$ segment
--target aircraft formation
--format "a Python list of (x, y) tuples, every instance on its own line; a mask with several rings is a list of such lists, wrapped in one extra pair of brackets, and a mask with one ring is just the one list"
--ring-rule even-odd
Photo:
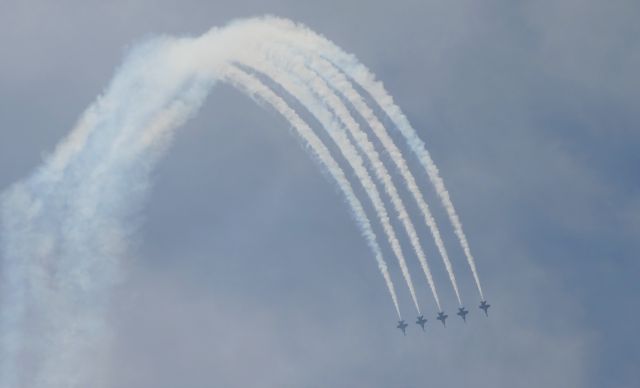
[[(439, 311), (436, 318), (439, 322), (440, 320), (444, 327), (446, 327), (446, 320), (449, 316), (443, 311)], [(427, 323), (427, 319), (423, 315), (417, 316), (416, 324), (420, 326), (424, 332), (425, 330), (425, 324)], [(466, 317), (469, 312), (464, 306), (459, 308), (456, 315), (460, 316), (466, 324)], [(479, 309), (483, 310), (486, 316), (488, 317), (488, 310), (491, 306), (487, 301), (483, 300), (478, 307)], [(408, 325), (403, 319), (398, 322), (397, 328), (401, 330), (405, 336)]]

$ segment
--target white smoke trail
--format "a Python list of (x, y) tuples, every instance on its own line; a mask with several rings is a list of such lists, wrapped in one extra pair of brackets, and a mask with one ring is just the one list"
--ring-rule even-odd
[[(201, 56), (196, 60), (200, 72), (215, 77), (223, 77), (241, 87), (250, 94), (254, 93), (258, 94), (289, 121), (313, 150), (321, 163), (325, 166), (336, 181), (346, 197), (362, 233), (373, 252), (390, 294), (399, 317), (400, 313), (395, 289), (391, 280), (387, 265), (384, 259), (371, 224), (361, 203), (358, 199), (344, 173), (322, 142), (308, 126), (305, 122), (299, 123), (300, 118), (288, 106), (281, 98), (276, 95), (256, 78), (234, 67), (230, 67), (225, 64), (217, 64), (221, 60), (211, 57), (210, 44), (207, 33), (194, 44), (199, 47), (195, 50)], [(269, 46), (274, 31), (258, 19), (251, 19), (228, 26), (225, 30), (226, 38), (217, 40), (225, 42), (244, 42), (233, 45), (233, 49), (225, 53), (224, 61), (231, 63), (240, 61), (240, 58), (251, 63), (257, 63), (264, 57), (260, 54), (265, 46)], [(409, 287), (413, 289), (409, 276)], [(240, 84), (239, 79), (245, 81)], [(214, 65), (209, 64), (214, 61)], [(228, 76), (233, 73), (233, 77)]]
[[(327, 120), (320, 120), (333, 138), (338, 144), (343, 153), (356, 172), (362, 184), (372, 201), (394, 253), (398, 259), (399, 264), (417, 310), (420, 311), (412, 280), (399, 242), (391, 225), (386, 210), (374, 184), (363, 165), (362, 161), (348, 138), (342, 134), (331, 130), (334, 124), (330, 117), (330, 113), (323, 107), (318, 105), (313, 98), (308, 98), (306, 107), (317, 113), (322, 111)], [(250, 28), (254, 36), (261, 39), (254, 38), (251, 44), (237, 45), (241, 47), (234, 49), (232, 54), (228, 54), (227, 61), (242, 63), (250, 67), (256, 68), (273, 78), (284, 76), (279, 71), (268, 66), (264, 60), (264, 53), (272, 49), (270, 45), (276, 31), (268, 24), (263, 23), (261, 19), (256, 19), (240, 24), (242, 29)], [(284, 77), (280, 83), (292, 94), (299, 95), (300, 89), (304, 89), (290, 82)], [(233, 35), (233, 26), (226, 29)], [(206, 60), (200, 62), (205, 64)]]
[(361, 203), (358, 199), (343, 171), (330, 153), (327, 147), (308, 125), (285, 101), (254, 76), (232, 66), (220, 70), (221, 76), (251, 96), (256, 96), (270, 104), (274, 109), (287, 119), (305, 141), (312, 149), (315, 155), (328, 170), (339, 185), (351, 207), (357, 222), (361, 229), (366, 240), (373, 252), (395, 306), (399, 318), (401, 317), (396, 294), (386, 263), (383, 257), (371, 224)]
[[(302, 57), (286, 49), (282, 51), (272, 47), (269, 49), (271, 61), (293, 77), (299, 80), (299, 87), (305, 87), (312, 92), (327, 106), (334, 112), (343, 125), (350, 133), (355, 140), (358, 147), (366, 156), (372, 166), (377, 179), (381, 182), (391, 201), (408, 236), (420, 263), (435, 300), (438, 311), (441, 311), (440, 301), (430, 269), (416, 231), (404, 204), (400, 197), (389, 173), (381, 160), (379, 155), (374, 146), (369, 140), (367, 135), (353, 118), (344, 104), (322, 77), (307, 68)], [(311, 106), (311, 102), (303, 101), (306, 106)]]
[[(86, 112), (74, 130), (34, 174), (2, 195), (2, 309), (0, 313), (0, 388), (59, 388), (100, 387), (105, 380), (102, 375), (110, 334), (105, 317), (111, 291), (120, 277), (120, 261), (126, 257), (127, 242), (136, 228), (137, 212), (148, 189), (150, 172), (169, 144), (173, 130), (197, 111), (218, 74), (214, 70), (233, 58), (237, 47), (250, 51), (250, 42), (265, 39), (250, 21), (221, 30), (213, 30), (199, 39), (159, 39), (136, 50), (117, 73), (109, 88)], [(348, 200), (382, 272), (399, 316), (399, 307), (390, 277), (364, 210), (351, 190), (348, 182), (322, 144), (313, 146), (321, 151), (319, 157), (332, 171)], [(286, 106), (254, 84), (252, 93), (260, 94), (299, 128), (305, 128)]]
[[(119, 259), (126, 256), (126, 243), (133, 230), (131, 219), (147, 188), (149, 173), (167, 142), (166, 137), (156, 135), (153, 142), (144, 142), (144, 132), (179, 126), (199, 105), (210, 86), (200, 81), (193, 82), (193, 75), (178, 71), (171, 63), (171, 41), (159, 40), (137, 50), (118, 73), (109, 89), (87, 112), (81, 122), (53, 156), (29, 178), (17, 184), (3, 196), (3, 287), (15, 287), (2, 294), (0, 383), (3, 388), (30, 387), (69, 387), (86, 386), (88, 381), (99, 377), (109, 333), (105, 317), (110, 291), (119, 277)], [(150, 62), (154, 64), (153, 71), (140, 66)], [(90, 384), (98, 388), (100, 378)], [(85, 362), (90, 355), (92, 363)]]
[[(334, 129), (340, 126), (331, 113), (322, 103), (317, 101), (309, 89), (303, 85), (292, 81), (289, 76), (290, 71), (296, 72), (304, 70), (302, 68), (282, 69), (272, 66), (261, 58), (256, 58), (257, 52), (253, 51), (250, 55), (237, 57), (236, 61), (245, 66), (253, 68), (263, 73), (280, 85), (302, 103), (318, 120), (334, 141), (357, 175), (372, 203), (393, 251), (397, 258), (417, 311), (420, 313), (420, 309), (412, 279), (400, 244), (389, 218), (388, 212), (372, 179), (365, 167), (362, 159), (344, 131)], [(433, 293), (438, 304), (437, 293)], [(404, 222), (401, 214), (400, 218)]]
[(275, 28), (279, 28), (286, 34), (290, 36), (296, 36), (296, 41), (300, 42), (301, 46), (312, 49), (336, 65), (363, 88), (376, 102), (385, 113), (393, 122), (405, 139), (409, 147), (416, 156), (424, 168), (440, 199), (462, 247), (473, 275), (481, 299), (485, 300), (475, 262), (460, 220), (449, 194), (440, 175), (437, 167), (433, 161), (425, 145), (400, 109), (394, 102), (392, 97), (385, 89), (382, 83), (377, 81), (373, 73), (358, 61), (356, 57), (345, 52), (331, 41), (301, 25), (297, 24), (285, 19), (271, 18), (264, 21), (271, 24)]
[[(100, 375), (109, 336), (105, 315), (110, 292), (120, 276), (120, 260), (126, 256), (127, 241), (135, 229), (136, 214), (148, 188), (150, 172), (168, 144), (174, 129), (190, 117), (199, 107), (213, 82), (222, 75), (271, 104), (291, 122), (297, 130), (308, 131), (305, 137), (321, 162), (325, 163), (344, 192), (387, 283), (396, 310), (400, 316), (396, 295), (369, 221), (344, 174), (324, 146), (285, 102), (271, 91), (233, 69), (221, 74), (222, 64), (241, 57), (261, 72), (266, 66), (247, 59), (245, 53), (260, 52), (258, 42), (268, 42), (273, 38), (264, 27), (272, 25), (269, 20), (239, 23), (223, 30), (214, 30), (198, 39), (160, 39), (139, 49), (131, 56), (102, 97), (88, 110), (72, 133), (34, 175), (5, 192), (2, 197), (2, 309), (0, 317), (0, 388), (54, 388), (99, 387), (103, 380)], [(331, 130), (330, 133), (356, 171), (380, 215), (418, 308), (409, 273), (383, 203), (356, 150), (344, 132)], [(309, 107), (332, 130), (332, 114), (319, 103)], [(349, 75), (358, 82), (375, 82), (352, 69)], [(368, 84), (368, 91), (379, 100), (387, 93)], [(392, 118), (401, 113), (384, 104), (384, 100), (379, 104)], [(344, 68), (350, 63), (348, 58), (330, 60)], [(308, 89), (293, 85), (292, 94), (309, 93)], [(302, 95), (301, 101), (315, 102), (315, 97)], [(290, 78), (283, 76), (279, 83), (289, 83)]]
[[(453, 268), (436, 222), (420, 189), (402, 154), (378, 118), (362, 97), (353, 87), (350, 81), (337, 69), (331, 63), (315, 53), (302, 47), (296, 47), (305, 56), (309, 68), (315, 70), (317, 74), (327, 80), (337, 92), (343, 95), (353, 106), (372, 129), (398, 169), (423, 216), (425, 224), (428, 226), (437, 248), (442, 258), (459, 305), (463, 305)], [(286, 38), (295, 44), (295, 35), (289, 33)]]

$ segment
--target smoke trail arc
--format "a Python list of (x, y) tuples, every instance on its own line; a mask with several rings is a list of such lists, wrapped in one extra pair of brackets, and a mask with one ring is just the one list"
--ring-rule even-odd
[[(309, 68), (316, 72), (318, 76), (322, 77), (333, 86), (333, 89), (340, 93), (350, 102), (373, 131), (398, 169), (423, 216), (425, 223), (429, 229), (446, 268), (459, 305), (463, 305), (453, 268), (436, 222), (423, 195), (420, 190), (413, 174), (410, 170), (402, 154), (380, 121), (362, 97), (353, 87), (350, 81), (330, 62), (313, 52), (300, 47), (295, 47), (305, 55)], [(287, 35), (289, 39), (295, 43), (295, 38), (291, 35)]]
[[(33, 174), (3, 193), (0, 205), (2, 228), (0, 300), (0, 388), (76, 388), (90, 386), (98, 388), (105, 372), (101, 366), (108, 364), (108, 345), (112, 334), (106, 318), (111, 293), (123, 274), (121, 263), (128, 255), (128, 242), (137, 229), (136, 217), (150, 188), (152, 170), (169, 148), (176, 129), (196, 114), (212, 87), (219, 81), (230, 83), (256, 99), (267, 103), (282, 115), (302, 137), (314, 156), (329, 172), (342, 192), (381, 272), (397, 314), (401, 317), (396, 291), (371, 222), (350, 181), (327, 147), (284, 99), (253, 75), (236, 66), (239, 62), (267, 75), (301, 101), (320, 121), (347, 160), (372, 203), (387, 240), (396, 257), (416, 308), (420, 310), (410, 273), (384, 203), (356, 146), (366, 155), (392, 201), (422, 263), (420, 243), (388, 172), (370, 143), (331, 88), (336, 87), (352, 101), (359, 102), (332, 72), (309, 78), (311, 71), (302, 65), (299, 77), (286, 75), (288, 68), (268, 59), (284, 30), (296, 34), (296, 42), (310, 51), (319, 40), (317, 48), (350, 77), (365, 86), (411, 141), (416, 137), (388, 96), (371, 84), (372, 80), (345, 54), (303, 28), (273, 17), (235, 22), (224, 28), (212, 30), (197, 38), (158, 38), (136, 48), (127, 58), (104, 93), (87, 109), (71, 132)], [(447, 207), (450, 200), (432, 161), (423, 158), (428, 172)], [(383, 131), (359, 104), (358, 109), (378, 131)], [(467, 243), (466, 250), (480, 291), (477, 274)], [(429, 274), (430, 285), (440, 310), (435, 286)], [(343, 127), (347, 129), (357, 141), (353, 144)], [(464, 237), (461, 227), (454, 223), (458, 235)], [(413, 183), (405, 177), (406, 182), (414, 191)], [(402, 159), (393, 161), (402, 168)]]
[[(402, 248), (392, 225), (385, 205), (372, 179), (364, 166), (364, 162), (345, 133), (336, 129), (341, 125), (334, 118), (329, 109), (315, 99), (310, 90), (300, 83), (292, 82), (288, 75), (289, 71), (271, 66), (264, 59), (251, 60), (244, 57), (238, 57), (234, 59), (246, 66), (256, 68), (282, 86), (303, 104), (321, 123), (323, 127), (336, 144), (355, 172), (372, 203), (391, 247), (397, 259), (413, 300), (416, 309), (420, 314), (420, 309), (412, 279), (409, 270)], [(255, 57), (257, 53), (255, 51), (251, 53), (251, 57)], [(435, 293), (436, 302), (439, 308), (439, 302)]]
[(312, 149), (316, 156), (329, 171), (340, 187), (351, 206), (357, 221), (361, 227), (364, 235), (373, 252), (379, 268), (381, 270), (399, 318), (401, 318), (398, 302), (394, 286), (391, 280), (386, 263), (383, 257), (373, 229), (361, 203), (358, 199), (352, 187), (344, 173), (327, 148), (303, 119), (281, 98), (265, 85), (256, 77), (233, 66), (229, 66), (219, 69), (221, 77), (244, 92), (267, 102), (284, 117), (285, 117)]
[(416, 156), (426, 172), (429, 179), (434, 187), (452, 225), (455, 233), (464, 252), (481, 299), (485, 300), (476, 264), (460, 219), (437, 167), (425, 145), (400, 109), (394, 102), (393, 98), (386, 90), (381, 82), (377, 81), (375, 75), (353, 55), (347, 53), (328, 39), (300, 24), (295, 23), (289, 20), (274, 17), (269, 20), (274, 28), (280, 29), (285, 41), (290, 40), (294, 41), (304, 48), (312, 49), (346, 74), (368, 93), (391, 120), (402, 135), (410, 149)]
[[(297, 95), (297, 98), (303, 98), (304, 105), (315, 107), (325, 105), (333, 111), (340, 127), (347, 130), (355, 141), (358, 148), (366, 157), (372, 167), (378, 181), (381, 182), (392, 203), (416, 253), (433, 295), (438, 311), (442, 310), (435, 284), (417, 233), (409, 215), (388, 171), (382, 162), (378, 153), (366, 134), (350, 114), (347, 108), (322, 77), (311, 71), (305, 66), (301, 57), (290, 51), (280, 51), (279, 47), (271, 46), (269, 60), (284, 70), (273, 76), (281, 79), (286, 73), (291, 78), (295, 79), (298, 86), (306, 89), (306, 93)], [(331, 122), (325, 121), (322, 126), (327, 129), (332, 127)], [(288, 83), (285, 88), (290, 91), (293, 87)], [(327, 115), (326, 108), (320, 115)], [(349, 146), (349, 152), (353, 152), (353, 146)], [(260, 62), (261, 70), (265, 65)], [(313, 99), (321, 102), (313, 103)]]

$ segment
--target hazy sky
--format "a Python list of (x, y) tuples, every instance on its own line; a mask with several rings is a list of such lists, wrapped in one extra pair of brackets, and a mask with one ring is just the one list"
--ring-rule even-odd
[(68, 132), (79, 115), (105, 87), (130, 46), (156, 34), (198, 34), (232, 19), (269, 13), (302, 22), (357, 56), (378, 75), (425, 140), (447, 184), (465, 226), (491, 308), (489, 320), (480, 314), (473, 280), (431, 188), (426, 191), (445, 234), (465, 303), (471, 311), (466, 326), (454, 315), (455, 299), (426, 229), (422, 229), (445, 308), (452, 317), (445, 331), (435, 320), (435, 308), (415, 259), (409, 260), (428, 322), (426, 334), (419, 331), (398, 268), (392, 267), (405, 317), (411, 322), (406, 338), (395, 328), (396, 317), (379, 272), (335, 185), (321, 173), (282, 118), (226, 86), (216, 86), (200, 114), (180, 130), (172, 149), (156, 170), (155, 185), (144, 212), (145, 222), (133, 243), (127, 278), (117, 291), (110, 319), (117, 332), (107, 386), (122, 388), (276, 387), (593, 387), (632, 388), (640, 381), (640, 338), (637, 334), (640, 265), (636, 256), (640, 245), (640, 76), (640, 3), (588, 1), (282, 1), (62, 1), (1, 0), (0, 13), (0, 189), (28, 175)]

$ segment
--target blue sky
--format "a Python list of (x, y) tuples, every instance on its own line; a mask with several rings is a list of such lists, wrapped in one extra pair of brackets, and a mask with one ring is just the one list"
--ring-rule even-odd
[[(639, 154), (640, 49), (638, 20), (640, 6), (632, 1), (611, 3), (592, 1), (455, 3), (441, 1), (335, 2), (114, 1), (109, 4), (10, 0), (0, 4), (0, 152), (0, 188), (27, 176), (68, 132), (80, 114), (106, 86), (128, 48), (153, 34), (197, 34), (235, 18), (271, 13), (305, 23), (358, 57), (378, 75), (427, 143), (457, 206), (477, 261), (485, 292), (493, 306), (489, 320), (479, 314), (473, 281), (432, 190), (426, 190), (445, 235), (466, 304), (472, 310), (467, 326), (453, 319), (445, 330), (434, 323), (435, 310), (425, 283), (417, 281), (420, 300), (430, 321), (425, 335), (412, 325), (406, 338), (397, 333), (392, 306), (374, 262), (334, 184), (321, 173), (279, 116), (262, 108), (228, 86), (216, 86), (199, 115), (180, 130), (171, 151), (156, 169), (154, 188), (144, 210), (144, 223), (133, 242), (127, 277), (116, 292), (109, 320), (116, 330), (112, 365), (106, 365), (105, 387), (419, 387), (431, 382), (434, 386), (519, 387), (634, 387), (637, 383), (640, 339), (637, 335), (640, 213)], [(427, 245), (446, 310), (453, 311), (456, 302), (433, 246)], [(401, 274), (393, 267), (405, 316), (413, 322), (410, 297), (400, 286)], [(413, 278), (420, 279), (419, 266), (412, 260)]]

